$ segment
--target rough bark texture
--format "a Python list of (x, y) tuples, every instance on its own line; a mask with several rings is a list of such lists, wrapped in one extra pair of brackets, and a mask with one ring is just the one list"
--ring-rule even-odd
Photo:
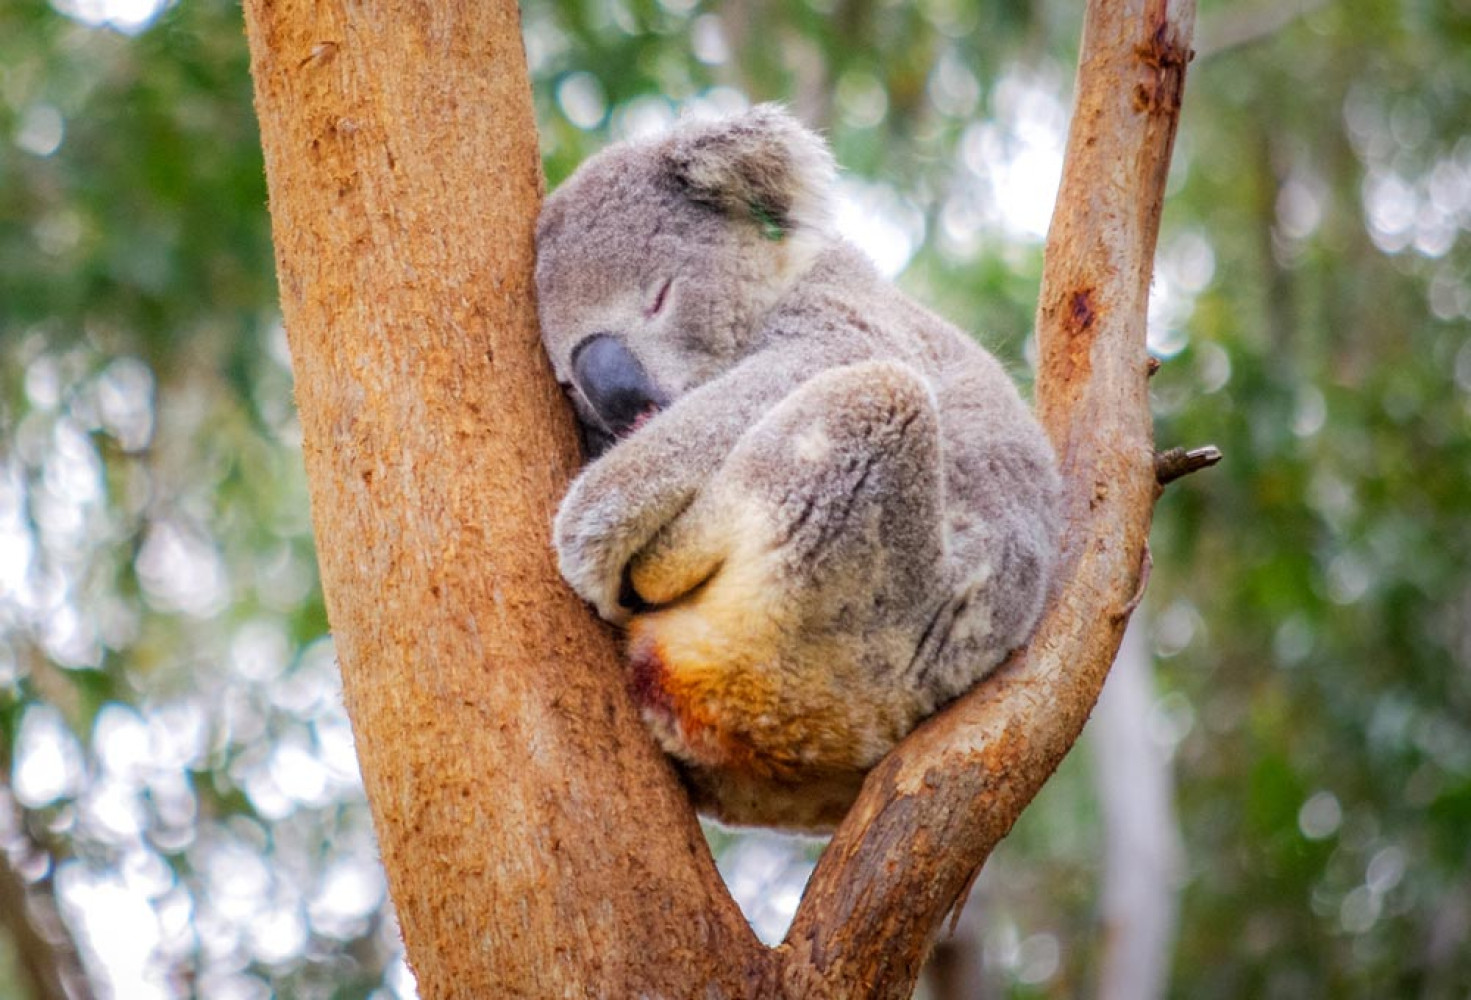
[(515, 4), (247, 0), (246, 13), (270, 192), (282, 302), (292, 350), (322, 575), (370, 805), (423, 997), (908, 997), (936, 927), (1077, 736), (1101, 686), (1140, 584), (1155, 481), (1145, 380), (1144, 318), (1152, 255), (1193, 20), (1193, 2), (1090, 2), (1068, 159), (1039, 310), (1039, 410), (1060, 454), (1070, 490), (1064, 581), (1035, 641), (994, 678), (909, 738), (876, 769), (816, 871), (786, 944), (763, 950), (723, 889), (686, 800), (629, 708), (614, 642), (558, 580), (546, 541), (551, 514), (575, 463), (572, 427), (538, 348), (532, 294), (532, 227), (542, 182)]
[(743, 992), (746, 957), (760, 958), (760, 947), (721, 884), (687, 800), (624, 697), (616, 643), (559, 580), (548, 539), (551, 516), (578, 458), (571, 421), (540, 350), (532, 285), (533, 230), (543, 184), (517, 8), (512, 2), (365, 3), (250, 0), (246, 9), (284, 316), (290, 340), (322, 578), (367, 792), (412, 965), (425, 998), (688, 995), (691, 978)]

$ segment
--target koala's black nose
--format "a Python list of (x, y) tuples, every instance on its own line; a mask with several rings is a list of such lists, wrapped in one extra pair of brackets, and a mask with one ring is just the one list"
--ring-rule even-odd
[[(595, 429), (616, 439), (633, 430), (639, 422), (666, 405), (667, 400), (652, 382), (635, 356), (616, 338), (607, 334), (597, 334), (583, 341), (575, 348), (572, 357), (573, 375), (578, 388), (603, 426)], [(595, 435), (588, 434), (590, 442)]]

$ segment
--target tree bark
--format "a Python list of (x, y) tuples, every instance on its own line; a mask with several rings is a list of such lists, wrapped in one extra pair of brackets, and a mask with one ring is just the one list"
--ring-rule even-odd
[(290, 343), (322, 579), (367, 793), (410, 960), (425, 998), (687, 995), (691, 981), (737, 996), (764, 953), (721, 883), (686, 797), (625, 697), (616, 641), (559, 581), (548, 532), (555, 505), (579, 460), (571, 420), (539, 346), (532, 279), (534, 224), (543, 185), (517, 7), (513, 2), (250, 0), (245, 7), (268, 182), (282, 307)]
[(558, 580), (547, 536), (553, 510), (576, 463), (573, 429), (538, 346), (531, 274), (541, 171), (516, 7), (510, 2), (247, 0), (245, 9), (270, 195), (283, 312), (290, 339), (322, 577), (365, 783), (392, 891), (422, 997), (902, 997), (910, 994), (935, 928), (1076, 737), (1097, 695), (1139, 588), (1155, 484), (1145, 378), (1144, 312), (1164, 183), (1193, 23), (1193, 2), (1090, 2), (1070, 147), (1039, 308), (1039, 412), (1057, 447), (1069, 488), (1063, 582), (1033, 644), (984, 685), (915, 733), (876, 769), (819, 865), (785, 944), (763, 949), (722, 886), (684, 794), (631, 710), (614, 639)]

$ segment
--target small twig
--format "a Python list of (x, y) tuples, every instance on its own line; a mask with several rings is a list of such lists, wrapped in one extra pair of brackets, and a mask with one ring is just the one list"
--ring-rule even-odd
[(1223, 454), (1214, 444), (1192, 449), (1174, 448), (1156, 453), (1155, 462), (1156, 480), (1162, 487), (1184, 476), (1216, 464), (1221, 461)]

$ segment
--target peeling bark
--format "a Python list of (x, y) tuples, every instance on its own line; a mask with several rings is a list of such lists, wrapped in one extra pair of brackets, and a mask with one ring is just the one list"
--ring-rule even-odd
[(1069, 151), (1039, 307), (1038, 407), (1069, 484), (1062, 582), (1035, 640), (985, 684), (915, 733), (876, 768), (818, 867), (785, 944), (761, 947), (723, 888), (683, 791), (631, 709), (614, 640), (558, 579), (547, 538), (552, 512), (576, 463), (575, 435), (538, 344), (531, 277), (541, 174), (516, 6), (508, 2), (247, 0), (245, 8), (269, 188), (282, 306), (291, 347), (322, 578), (371, 810), (422, 997), (908, 997), (937, 926), (1075, 739), (1097, 696), (1139, 586), (1155, 484), (1144, 348), (1144, 304), (1193, 20), (1193, 2), (1090, 2)]

